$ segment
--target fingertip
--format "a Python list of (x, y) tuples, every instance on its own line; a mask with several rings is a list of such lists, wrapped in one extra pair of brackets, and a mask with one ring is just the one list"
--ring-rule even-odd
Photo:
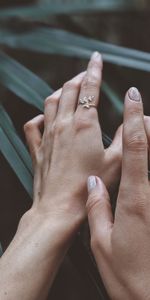
[(109, 197), (109, 195), (104, 183), (103, 182), (100, 177), (95, 176), (91, 175), (93, 176), (89, 176), (87, 181), (87, 185), (88, 193), (89, 197), (88, 198), (93, 200), (91, 201), (94, 201), (96, 200), (96, 203), (99, 198), (99, 202), (100, 201), (104, 199), (108, 199)]
[(103, 62), (101, 53), (97, 51), (96, 51), (94, 52), (93, 52), (91, 56), (90, 61), (93, 62), (100, 64), (101, 67), (103, 67)]
[(129, 100), (137, 102), (140, 102), (142, 99), (141, 95), (139, 91), (136, 87), (132, 87), (128, 89), (127, 95), (129, 99)]
[(87, 185), (88, 193), (91, 193), (92, 190), (95, 189), (96, 185), (97, 185), (97, 181), (95, 176), (89, 176), (87, 180)]
[(104, 188), (104, 184), (100, 178), (96, 176), (91, 175), (93, 176), (89, 176), (87, 180), (87, 183), (88, 193), (91, 193), (94, 189), (98, 187), (99, 189), (103, 189)]
[[(137, 121), (139, 125), (140, 125), (144, 126), (142, 124), (144, 120), (143, 113), (143, 104), (141, 95), (139, 91), (136, 87), (130, 87), (126, 93), (125, 97), (124, 110), (124, 119), (123, 128), (125, 128), (125, 124), (128, 123), (130, 123), (130, 126), (134, 126), (135, 129), (134, 119), (137, 117), (138, 117)], [(132, 128), (131, 129), (132, 131)]]

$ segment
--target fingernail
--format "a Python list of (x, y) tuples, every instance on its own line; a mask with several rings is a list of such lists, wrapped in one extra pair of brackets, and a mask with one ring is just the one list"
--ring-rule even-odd
[(87, 184), (88, 190), (88, 192), (92, 192), (90, 191), (93, 190), (96, 186), (97, 182), (96, 181), (96, 177), (95, 176), (91, 176), (89, 177), (88, 178)]
[(130, 99), (131, 100), (139, 102), (141, 99), (140, 93), (139, 92), (137, 88), (133, 87), (131, 87), (128, 91), (128, 95)]
[(91, 57), (91, 60), (93, 60), (97, 62), (100, 62), (101, 60), (101, 54), (100, 53), (96, 51), (96, 52), (93, 53)]

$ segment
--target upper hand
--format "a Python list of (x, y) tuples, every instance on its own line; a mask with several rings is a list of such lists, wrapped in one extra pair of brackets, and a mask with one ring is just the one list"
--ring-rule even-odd
[[(110, 187), (114, 179), (119, 180), (121, 160), (121, 148), (122, 142), (121, 137), (122, 129), (119, 129), (112, 144), (108, 149), (104, 150), (101, 131), (98, 118), (97, 108), (99, 100), (99, 94), (102, 77), (102, 60), (100, 54), (96, 53), (90, 61), (88, 67), (87, 72), (82, 73), (73, 79), (64, 84), (63, 88), (59, 90), (45, 100), (45, 106), (44, 117), (41, 115), (28, 122), (24, 127), (26, 136), (33, 162), (34, 168), (34, 202), (33, 207), (41, 207), (42, 211), (49, 214), (57, 219), (70, 220), (76, 224), (76, 228), (80, 225), (85, 216), (86, 182), (87, 176), (93, 173), (102, 177), (107, 187)], [(94, 96), (95, 107), (88, 109), (79, 104), (79, 99), (86, 96)], [(42, 137), (40, 130), (43, 124), (44, 119), (44, 132)]]

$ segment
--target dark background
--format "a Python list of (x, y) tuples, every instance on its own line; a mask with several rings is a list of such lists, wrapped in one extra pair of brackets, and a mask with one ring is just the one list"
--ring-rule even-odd
[[(149, 52), (150, 50), (150, 21), (149, 6), (143, 11), (100, 13), (69, 17), (61, 16), (51, 19), (49, 23), (51, 27), (63, 28), (67, 30), (108, 42)], [(14, 235), (20, 218), (25, 211), (29, 208), (31, 204), (28, 196), (10, 167), (2, 155), (0, 157), (0, 193), (1, 197), (0, 206), (0, 239), (4, 249), (7, 247)], [(87, 61), (74, 58), (37, 54), (21, 50), (12, 50), (4, 49), (13, 57), (40, 76), (49, 83), (55, 89), (59, 88), (64, 82), (86, 68)], [(85, 280), (76, 267), (67, 257), (61, 268), (51, 292), (50, 299), (76, 300), (78, 299), (87, 300), (93, 298), (92, 293)], [(104, 77), (118, 93), (123, 102), (125, 91), (131, 86), (137, 86), (142, 93), (144, 104), (145, 114), (150, 115), (150, 109), (149, 99), (150, 89), (150, 74), (143, 72), (115, 66), (105, 63), (104, 66)], [(36, 109), (22, 102), (13, 94), (0, 86), (1, 101), (4, 101), (4, 105), (12, 119), (19, 134), (24, 141), (24, 137), (22, 128), (24, 123), (39, 113)], [(105, 96), (101, 92), (100, 105), (100, 120), (104, 131), (112, 138), (117, 127), (122, 121), (122, 117), (117, 114), (114, 108)], [(31, 3), (31, 1), (7, 1), (7, 5), (24, 4)], [(6, 6), (6, 0), (0, 0), (0, 9)], [(19, 26), (18, 20), (14, 25), (12, 26)]]

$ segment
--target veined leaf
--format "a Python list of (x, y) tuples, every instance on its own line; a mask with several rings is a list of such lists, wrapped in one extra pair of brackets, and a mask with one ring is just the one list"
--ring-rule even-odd
[(130, 49), (91, 39), (72, 33), (62, 30), (43, 28), (40, 27), (27, 33), (17, 34), (13, 34), (7, 31), (0, 31), (0, 43), (8, 46), (14, 48), (21, 48), (36, 52), (39, 52), (49, 54), (56, 54), (76, 57), (89, 59), (92, 52), (96, 50), (102, 53), (104, 61), (117, 65), (132, 68), (150, 72), (150, 54), (141, 51)]
[(33, 105), (38, 108), (38, 109), (43, 110), (43, 102), (46, 97), (51, 93), (51, 90), (45, 82), (29, 70), (19, 63), (2, 52), (0, 52), (0, 83), (28, 103)]
[(135, 3), (135, 1), (115, 0), (103, 0), (99, 1), (97, 0), (95, 1), (75, 1), (70, 3), (64, 4), (64, 2), (60, 3), (49, 3), (21, 6), (3, 9), (1, 9), (0, 14), (0, 19), (10, 18), (11, 17), (26, 18), (34, 20), (42, 20), (51, 15), (70, 14), (68, 15), (75, 14), (80, 14), (92, 12), (105, 11), (127, 10), (132, 9), (137, 9), (137, 10), (142, 8), (142, 6)]
[(30, 196), (31, 198), (32, 196), (32, 177), (30, 173), (24, 164), (13, 145), (12, 145), (11, 141), (1, 127), (0, 128), (0, 149), (2, 153), (14, 171), (22, 184)]
[(18, 154), (18, 155), (26, 166), (31, 176), (32, 174), (32, 162), (29, 154), (26, 148), (19, 137), (9, 116), (1, 104), (0, 106), (0, 126), (3, 130), (7, 136), (9, 140), (10, 140), (12, 145)]

